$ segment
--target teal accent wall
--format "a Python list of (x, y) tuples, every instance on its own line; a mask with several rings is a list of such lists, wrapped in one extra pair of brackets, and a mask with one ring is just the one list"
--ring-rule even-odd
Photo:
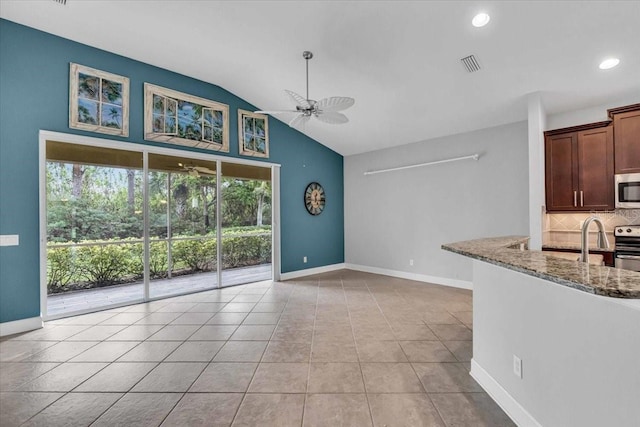
[[(20, 234), (20, 246), (0, 248), (0, 323), (38, 316), (40, 312), (38, 135), (40, 129), (123, 141), (138, 144), (178, 147), (165, 144), (145, 142), (143, 138), (143, 86), (146, 82), (228, 104), (230, 108), (230, 157), (238, 157), (237, 109), (256, 110), (254, 106), (220, 87), (192, 78), (52, 35), (5, 20), (0, 20), (0, 234)], [(283, 273), (344, 262), (343, 165), (342, 156), (274, 118), (269, 118), (270, 162), (281, 164), (281, 252)], [(130, 78), (130, 137), (124, 138), (74, 130), (68, 128), (69, 66), (70, 61)], [(308, 215), (303, 203), (303, 194), (307, 184), (313, 181), (321, 182), (327, 193), (326, 209), (320, 216)], [(308, 256), (308, 262), (303, 265), (303, 256)], [(184, 151), (207, 151), (185, 148)]]

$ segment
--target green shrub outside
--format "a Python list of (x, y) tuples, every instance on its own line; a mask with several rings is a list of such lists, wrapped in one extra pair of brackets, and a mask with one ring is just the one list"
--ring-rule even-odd
[[(168, 276), (168, 246), (167, 242), (162, 241), (150, 242), (149, 272), (152, 279), (157, 278), (163, 278)], [(142, 276), (144, 267), (143, 260), (143, 255), (140, 259), (140, 268), (142, 271)]]
[(79, 280), (79, 276), (77, 272), (76, 262), (74, 262), (74, 258), (72, 253), (72, 249), (68, 247), (61, 248), (51, 248), (47, 249), (48, 270), (47, 273), (47, 285), (49, 293), (55, 292), (59, 289), (63, 289), (71, 282)]
[(216, 249), (216, 239), (214, 238), (198, 240), (181, 240), (173, 241), (173, 246), (172, 255), (175, 260), (174, 266), (176, 262), (183, 262), (192, 272), (215, 270), (217, 256)]
[[(135, 262), (136, 257), (132, 256), (137, 252), (140, 245), (132, 244), (117, 244), (105, 246), (81, 246), (77, 248), (78, 262), (78, 266), (84, 277), (91, 283), (97, 287), (108, 286), (122, 281), (122, 279), (136, 273)], [(100, 241), (90, 242), (97, 243)]]
[[(140, 280), (144, 273), (144, 261), (143, 244), (132, 239), (82, 241), (83, 246), (67, 247), (48, 247), (47, 252), (47, 281), (49, 293), (56, 293), (74, 290), (107, 286)], [(268, 225), (260, 227), (237, 227), (223, 229), (222, 254), (222, 265), (224, 269), (263, 264), (271, 261), (271, 229)], [(205, 237), (197, 240), (172, 240), (172, 272), (177, 275), (216, 270), (216, 235), (205, 236), (174, 236), (174, 238)], [(168, 267), (167, 241), (152, 241), (150, 245), (149, 264), (150, 275), (152, 279), (167, 277)], [(118, 241), (123, 243), (107, 244)]]

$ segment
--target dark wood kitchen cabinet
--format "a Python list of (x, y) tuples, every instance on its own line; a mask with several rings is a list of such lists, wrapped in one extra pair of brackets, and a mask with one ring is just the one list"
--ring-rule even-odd
[(545, 132), (545, 161), (546, 205), (547, 211), (585, 211), (614, 209), (614, 160), (613, 129), (609, 121), (587, 125)]
[(613, 120), (614, 128), (615, 174), (635, 173), (640, 173), (640, 104), (632, 105), (608, 110), (609, 115)]

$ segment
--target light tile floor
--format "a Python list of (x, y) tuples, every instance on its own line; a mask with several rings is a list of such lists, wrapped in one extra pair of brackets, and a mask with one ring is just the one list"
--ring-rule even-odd
[(514, 424), (468, 374), (472, 348), (471, 292), (371, 274), (346, 270), (285, 282), (251, 284), (173, 298), (49, 322), (40, 330), (5, 338), (0, 343), (0, 426), (61, 426), (317, 426), (510, 426)]

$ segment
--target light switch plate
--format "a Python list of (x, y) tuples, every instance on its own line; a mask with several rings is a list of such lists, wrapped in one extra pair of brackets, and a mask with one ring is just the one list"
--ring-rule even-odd
[(519, 357), (514, 354), (513, 357), (513, 369), (514, 373), (517, 377), (522, 379), (523, 378), (522, 373), (522, 361)]
[(0, 235), (0, 246), (18, 246), (19, 244), (19, 235)]

